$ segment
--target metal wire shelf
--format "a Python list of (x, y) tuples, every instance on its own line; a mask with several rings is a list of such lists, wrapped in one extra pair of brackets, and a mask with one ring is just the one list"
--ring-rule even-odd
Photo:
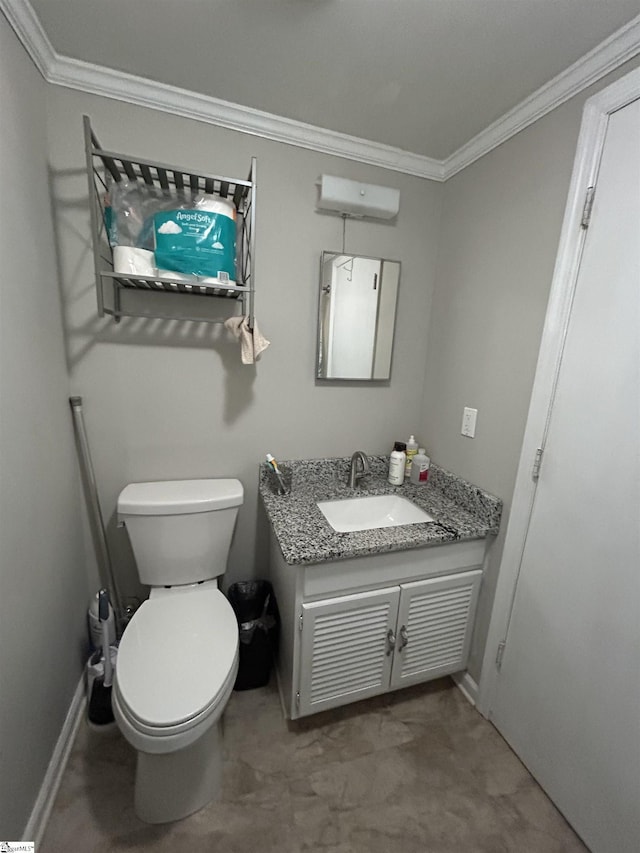
[[(160, 293), (169, 295), (180, 294), (197, 298), (218, 298), (241, 301), (243, 314), (249, 315), (249, 325), (253, 327), (255, 208), (257, 160), (252, 157), (250, 173), (247, 180), (189, 172), (171, 165), (132, 157), (103, 149), (91, 127), (90, 118), (84, 115), (85, 148), (89, 185), (92, 235), (99, 316), (110, 315), (118, 322), (124, 316), (168, 319), (174, 316), (169, 312), (140, 312), (126, 304), (126, 293), (131, 291)], [(179, 277), (155, 276), (126, 276), (114, 271), (112, 246), (108, 242), (104, 200), (110, 182), (119, 182), (123, 180), (141, 181), (175, 197), (178, 204), (196, 195), (209, 194), (233, 200), (237, 210), (238, 218), (236, 273), (238, 281), (228, 284), (218, 283), (212, 284), (202, 280), (186, 281)], [(174, 319), (188, 319), (201, 322), (222, 322), (207, 316), (183, 317), (177, 312)]]

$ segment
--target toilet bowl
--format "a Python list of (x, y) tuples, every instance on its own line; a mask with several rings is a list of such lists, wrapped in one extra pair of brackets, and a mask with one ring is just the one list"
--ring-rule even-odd
[[(220, 719), (232, 691), (238, 669), (239, 645), (237, 620), (229, 602), (218, 588), (217, 577), (224, 572), (237, 509), (242, 500), (242, 487), (236, 479), (135, 484), (125, 487), (118, 501), (118, 517), (128, 529), (142, 582), (161, 578), (162, 586), (152, 585), (150, 595), (134, 615), (121, 640), (112, 697), (114, 714), (121, 733), (137, 751), (135, 811), (142, 820), (151, 823), (174, 822), (200, 809), (220, 794), (222, 761)], [(223, 566), (210, 559), (213, 553), (219, 558), (225, 554)]]

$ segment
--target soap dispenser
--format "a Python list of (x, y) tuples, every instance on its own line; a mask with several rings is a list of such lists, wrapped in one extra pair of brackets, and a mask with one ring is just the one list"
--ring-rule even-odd
[(412, 460), (418, 451), (419, 447), (414, 435), (411, 435), (406, 445), (406, 452), (405, 475), (406, 478), (410, 477)]

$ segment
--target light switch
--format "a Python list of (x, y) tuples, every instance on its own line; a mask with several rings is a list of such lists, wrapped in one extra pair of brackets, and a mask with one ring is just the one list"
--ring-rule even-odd
[(461, 434), (467, 437), (474, 438), (475, 436), (477, 414), (478, 410), (473, 408), (465, 407), (463, 413), (463, 417), (461, 430)]

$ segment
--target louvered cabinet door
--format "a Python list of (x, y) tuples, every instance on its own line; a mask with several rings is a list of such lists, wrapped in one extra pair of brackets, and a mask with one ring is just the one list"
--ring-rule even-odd
[(455, 575), (402, 584), (397, 627), (397, 642), (390, 687), (397, 688), (460, 671), (466, 668), (482, 571), (475, 570)]
[(302, 605), (303, 612), (300, 665), (300, 689), (299, 712), (301, 716), (352, 702), (387, 691), (389, 687), (398, 604), (400, 596), (399, 586), (375, 591), (343, 596)]

